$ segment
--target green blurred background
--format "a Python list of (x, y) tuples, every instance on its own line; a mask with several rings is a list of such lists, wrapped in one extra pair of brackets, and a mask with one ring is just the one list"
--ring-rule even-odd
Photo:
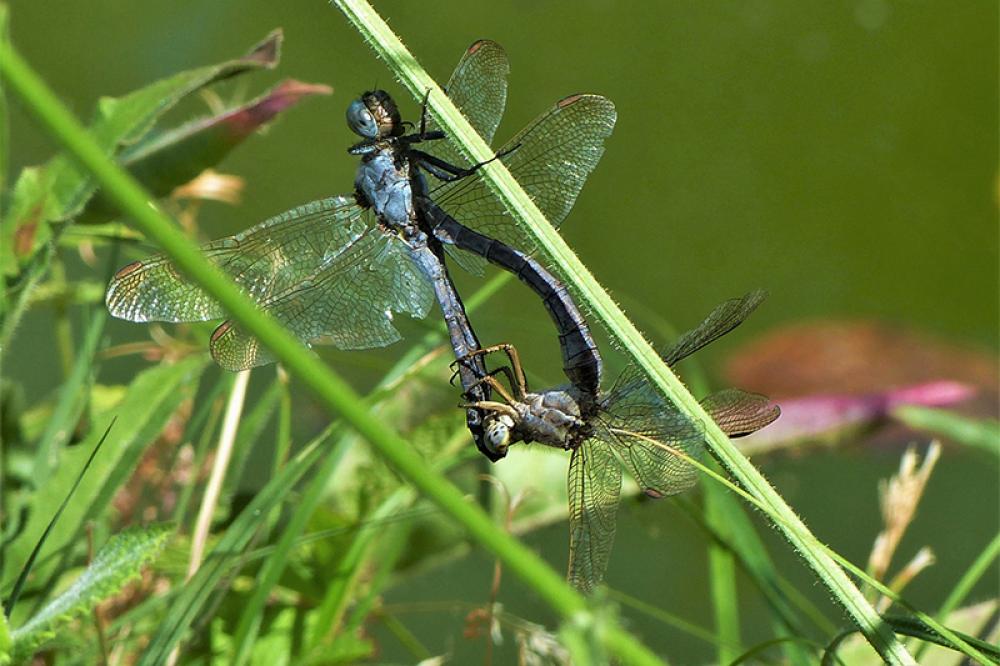
[[(511, 62), (508, 110), (497, 136), (503, 140), (558, 98), (574, 92), (601, 92), (615, 101), (620, 117), (604, 157), (563, 228), (564, 236), (602, 283), (660, 340), (659, 319), (691, 326), (718, 302), (759, 286), (771, 296), (749, 325), (709, 354), (709, 366), (737, 344), (779, 324), (820, 317), (873, 318), (927, 331), (967, 346), (996, 351), (998, 330), (998, 15), (996, 2), (811, 2), (755, 0), (744, 2), (437, 2), (379, 2), (377, 7), (429, 71), (443, 83), (468, 43), (485, 36), (506, 46)], [(247, 77), (246, 99), (282, 77), (331, 84), (335, 95), (308, 101), (234, 153), (220, 168), (248, 180), (240, 207), (207, 204), (199, 219), (207, 237), (226, 235), (302, 202), (350, 190), (356, 163), (344, 150), (354, 139), (343, 122), (344, 108), (357, 93), (377, 85), (399, 92), (390, 75), (336, 10), (321, 2), (192, 2), (155, 0), (66, 3), (13, 0), (11, 11), (12, 40), (76, 113), (88, 118), (99, 95), (119, 95), (176, 71), (230, 58), (280, 25), (286, 34), (279, 70)], [(823, 539), (856, 562), (863, 562), (878, 526), (875, 486), (897, 466), (899, 448), (768, 461), (765, 471)], [(630, 593), (709, 624), (703, 539), (671, 504), (644, 504), (624, 508), (608, 580)], [(941, 463), (904, 554), (929, 541), (941, 562), (913, 585), (911, 598), (932, 606), (997, 527), (997, 468), (958, 449)], [(541, 380), (559, 381), (557, 345), (547, 316), (528, 291), (510, 286), (474, 319), (483, 341), (512, 340)], [(53, 349), (47, 314), (36, 313), (26, 321), (5, 370), (23, 381), (35, 400), (58, 384), (59, 370)], [(396, 592), (397, 600), (416, 599), (483, 598), (493, 569), (481, 553), (432, 572)], [(47, 159), (54, 147), (13, 104), (11, 171)], [(325, 355), (361, 387), (373, 382), (403, 349)], [(705, 646), (637, 618), (635, 628), (662, 650), (706, 658)], [(410, 627), (463, 654), (460, 620), (431, 613)], [(556, 567), (565, 559), (565, 527), (559, 524), (528, 537)], [(543, 621), (550, 616), (513, 581), (505, 581), (503, 598), (509, 609)], [(109, 329), (115, 341), (146, 338), (142, 327), (117, 322)], [(106, 367), (112, 379), (141, 367), (136, 360)], [(306, 408), (302, 429), (314, 432), (317, 421)], [(459, 286), (468, 294), (477, 280), (462, 275)], [(794, 557), (775, 544), (779, 563)], [(790, 576), (806, 581), (806, 573), (793, 565)], [(968, 527), (942, 534), (957, 519)], [(417, 104), (403, 100), (411, 118)]]

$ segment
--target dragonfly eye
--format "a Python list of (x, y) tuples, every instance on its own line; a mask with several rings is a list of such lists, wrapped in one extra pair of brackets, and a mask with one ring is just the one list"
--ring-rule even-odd
[(493, 418), (487, 417), (484, 427), (487, 447), (494, 453), (502, 457), (506, 454), (511, 438), (511, 428), (514, 426), (513, 421), (508, 415), (502, 415)]
[(379, 127), (374, 116), (362, 100), (358, 99), (351, 103), (347, 110), (346, 117), (349, 128), (355, 133), (364, 138), (371, 139), (378, 138), (379, 131)]

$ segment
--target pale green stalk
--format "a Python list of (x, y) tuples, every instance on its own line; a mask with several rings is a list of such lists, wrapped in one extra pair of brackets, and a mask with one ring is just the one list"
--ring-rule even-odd
[[(203, 257), (198, 247), (185, 237), (159, 209), (138, 183), (109, 158), (13, 48), (0, 43), (0, 72), (9, 90), (20, 98), (25, 108), (66, 151), (93, 175), (107, 197), (170, 257), (174, 264), (218, 303), (241, 325), (254, 336), (333, 412), (337, 412), (369, 442), (378, 453), (423, 494), (468, 531), (470, 536), (497, 556), (566, 621), (579, 625), (594, 624), (585, 599), (531, 550), (492, 523), (490, 518), (442, 475), (431, 470), (404, 439), (369, 414), (366, 405), (347, 383), (320, 362), (295, 338), (257, 308), (256, 304)], [(663, 663), (634, 637), (615, 624), (603, 624), (599, 636), (609, 651), (626, 663), (653, 664)]]
[[(871, 644), (887, 662), (894, 664), (915, 664), (913, 658), (845, 573), (830, 556), (815, 546), (816, 540), (802, 521), (768, 482), (735, 447), (650, 345), (547, 221), (534, 203), (498, 159), (479, 171), (513, 216), (520, 220), (535, 242), (582, 298), (589, 311), (606, 326), (609, 332), (643, 369), (668, 399), (697, 422), (704, 424), (708, 446), (713, 454), (738, 483), (760, 502), (794, 549), (846, 610)], [(485, 162), (493, 157), (492, 151), (371, 6), (363, 0), (332, 0), (415, 98), (420, 99), (430, 90), (428, 110), (447, 134), (461, 145), (472, 162)]]

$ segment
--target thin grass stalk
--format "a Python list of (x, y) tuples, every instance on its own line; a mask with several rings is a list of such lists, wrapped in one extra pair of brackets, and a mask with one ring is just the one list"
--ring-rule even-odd
[[(293, 548), (302, 545), (301, 533), (321, 500), (329, 478), (337, 467), (342, 457), (339, 453), (331, 452), (313, 478), (302, 492), (295, 509), (285, 522), (278, 542), (257, 575), (253, 593), (246, 602), (233, 638), (235, 649), (233, 663), (238, 666), (250, 658), (253, 645), (257, 637), (265, 602), (284, 571)], [(432, 349), (440, 344), (447, 332), (442, 322), (435, 329), (427, 334), (409, 350), (384, 376), (375, 390), (364, 399), (368, 405), (374, 406), (391, 397), (403, 383), (417, 374), (434, 355)], [(504, 284), (510, 280), (510, 274), (502, 273), (488, 281), (468, 299), (466, 309), (471, 313), (483, 304)], [(286, 374), (280, 370), (278, 380), (284, 382), (282, 412), (291, 412)], [(338, 434), (335, 451), (342, 451), (347, 440)], [(334, 439), (334, 428), (343, 429), (338, 420), (331, 427), (329, 438)], [(323, 621), (321, 610), (318, 626), (333, 625), (334, 621)], [(284, 459), (280, 456), (276, 461), (276, 471)], [(346, 603), (346, 591), (341, 601), (331, 604)], [(327, 589), (326, 597), (338, 594)], [(290, 445), (290, 436), (286, 433), (278, 438), (287, 438)], [(336, 581), (333, 586), (347, 588)], [(337, 617), (339, 612), (335, 611), (332, 617)]]
[[(743, 650), (740, 638), (740, 618), (738, 604), (739, 596), (736, 583), (736, 560), (733, 552), (715, 540), (711, 540), (708, 545), (709, 583), (716, 632), (718, 636), (717, 651), (717, 663), (731, 663)], [(728, 540), (732, 540), (721, 506), (722, 501), (719, 497), (726, 491), (706, 478), (701, 483), (703, 489), (705, 518), (708, 523)]]
[[(231, 459), (250, 375), (250, 370), (238, 373), (232, 385), (225, 413), (211, 473), (201, 503), (192, 535), (188, 567), (186, 572), (185, 581), (190, 581), (200, 568), (209, 535), (212, 520)], [(169, 666), (176, 663), (180, 653), (180, 646), (176, 645), (171, 652), (167, 661)]]
[[(221, 375), (208, 392), (200, 398), (201, 406), (186, 426), (184, 435), (181, 440), (184, 446), (190, 445), (191, 455), (189, 466), (191, 474), (197, 474), (197, 470), (201, 469), (210, 449), (212, 438), (223, 412), (223, 407), (220, 401), (224, 391), (230, 390), (235, 379), (234, 375), (227, 373)], [(187, 482), (182, 485), (177, 502), (171, 514), (171, 519), (179, 524), (185, 524), (188, 512), (197, 484), (193, 482)], [(179, 458), (182, 447), (178, 447), (179, 451), (174, 454), (172, 461), (173, 466), (184, 464)]]
[[(522, 222), (541, 251), (550, 258), (585, 303), (629, 355), (649, 376), (665, 397), (696, 422), (704, 424), (707, 443), (712, 453), (730, 474), (760, 502), (770, 519), (777, 525), (791, 545), (849, 614), (866, 638), (887, 662), (893, 664), (915, 664), (914, 659), (838, 564), (821, 549), (815, 547), (816, 540), (802, 521), (771, 485), (735, 447), (663, 361), (654, 349), (546, 220), (535, 204), (498, 159), (480, 169), (487, 182), (513, 215)], [(371, 6), (363, 0), (332, 0), (335, 4), (416, 99), (422, 99), (429, 90), (428, 110), (450, 137), (460, 144), (473, 163), (486, 162), (493, 157), (492, 151)]]
[[(1000, 535), (996, 535), (993, 539), (976, 558), (954, 586), (946, 599), (938, 610), (935, 615), (941, 622), (945, 622), (950, 614), (959, 607), (976, 583), (989, 568), (1000, 556)], [(927, 643), (922, 643), (915, 651), (915, 655), (919, 660), (927, 648)]]
[[(201, 255), (200, 249), (175, 228), (138, 183), (108, 157), (13, 48), (0, 43), (0, 71), (9, 89), (23, 101), (25, 108), (68, 153), (93, 175), (107, 197), (170, 257), (174, 264), (262, 343), (290, 373), (316, 394), (327, 408), (338, 413), (371, 444), (380, 456), (467, 531), (471, 537), (498, 557), (564, 619), (591, 624), (593, 617), (584, 598), (530, 549), (494, 525), (482, 509), (468, 502), (462, 492), (440, 474), (432, 471), (399, 435), (368, 414), (367, 408), (353, 389), (271, 318), (259, 311), (256, 304)], [(663, 663), (633, 636), (612, 621), (601, 627), (600, 637), (609, 650), (625, 663), (656, 664)]]
[[(919, 620), (942, 636), (969, 657), (986, 663), (986, 658), (971, 645), (951, 630), (901, 597), (897, 592), (869, 575), (865, 570), (857, 566), (823, 543), (815, 540), (811, 545), (881, 594), (912, 613)], [(704, 474), (727, 487), (749, 503), (763, 511), (765, 507), (760, 501), (741, 488), (697, 460), (678, 450), (647, 437), (640, 435), (638, 436), (654, 445), (670, 452), (696, 468)]]
[[(297, 500), (296, 509), (289, 518), (272, 553), (262, 565), (256, 577), (254, 591), (246, 601), (236, 629), (233, 633), (234, 654), (232, 663), (237, 666), (247, 663), (250, 659), (264, 614), (264, 607), (271, 592), (289, 563), (292, 550), (299, 545), (299, 538), (315, 509), (320, 503), (329, 478), (342, 459), (344, 447), (338, 445), (325, 455), (324, 460)], [(324, 439), (332, 440), (334, 435), (342, 426), (334, 425)]]
[(232, 386), (223, 421), (216, 453), (211, 472), (199, 510), (192, 536), (191, 550), (185, 579), (190, 581), (200, 566), (207, 541), (213, 515), (217, 506), (224, 479), (231, 459), (235, 440), (240, 421), (250, 375), (250, 371), (244, 371), (237, 374)]

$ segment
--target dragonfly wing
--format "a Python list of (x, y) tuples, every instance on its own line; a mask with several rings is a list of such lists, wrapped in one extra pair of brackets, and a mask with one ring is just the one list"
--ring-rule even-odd
[(731, 299), (719, 305), (695, 328), (681, 335), (675, 343), (662, 354), (664, 360), (670, 367), (728, 333), (744, 322), (766, 297), (765, 290), (755, 290), (738, 299)]
[[(322, 265), (343, 248), (355, 243), (367, 228), (360, 209), (351, 198), (335, 197), (309, 203), (285, 212), (236, 235), (211, 242), (201, 247), (205, 257), (241, 286), (246, 293), (259, 302), (264, 302), (317, 272)], [(165, 256), (157, 256), (128, 265), (116, 273), (106, 292), (106, 305), (113, 316), (137, 322), (156, 321), (180, 322), (219, 319), (226, 314), (218, 304), (198, 287), (186, 279)]]
[[(766, 297), (766, 291), (756, 290), (740, 298), (728, 300), (715, 308), (697, 327), (682, 334), (675, 343), (661, 353), (662, 360), (671, 367), (739, 326), (760, 304)], [(644, 392), (648, 387), (648, 379), (643, 371), (633, 362), (627, 366), (617, 379), (613, 391), (621, 393)]]
[[(388, 345), (400, 339), (400, 335), (392, 323), (393, 313), (406, 313), (417, 319), (424, 317), (434, 300), (434, 294), (430, 284), (410, 256), (407, 246), (400, 239), (370, 225), (357, 239), (329, 258), (315, 274), (261, 304), (262, 308), (305, 343), (317, 341), (344, 349), (363, 349)], [(253, 337), (232, 322), (224, 322), (212, 336), (211, 349), (213, 356), (222, 367), (232, 370), (241, 370), (272, 361)]]
[(780, 407), (765, 396), (736, 389), (725, 389), (712, 394), (701, 400), (701, 404), (713, 419), (728, 436), (734, 438), (748, 435), (767, 426), (780, 416)]
[(621, 467), (607, 443), (597, 438), (589, 438), (572, 452), (568, 475), (570, 541), (568, 578), (572, 585), (587, 594), (602, 581), (607, 567), (616, 529), (616, 518), (621, 486)]
[(652, 497), (663, 497), (685, 491), (695, 483), (697, 469), (687, 462), (679, 453), (698, 458), (704, 447), (703, 428), (683, 414), (671, 403), (665, 399), (647, 382), (632, 381), (618, 386), (610, 392), (605, 400), (600, 420), (601, 426), (628, 470), (646, 494)]
[[(445, 88), (447, 95), (487, 144), (491, 142), (505, 110), (509, 64), (506, 53), (500, 45), (490, 40), (479, 40), (471, 45), (458, 64)], [(458, 165), (468, 164), (468, 158), (450, 138), (423, 144), (421, 148), (451, 164)], [(438, 129), (434, 122), (429, 122), (429, 129)]]
[[(552, 225), (558, 226), (568, 214), (589, 174), (596, 166), (604, 150), (604, 142), (613, 129), (616, 118), (615, 108), (610, 100), (597, 95), (583, 94), (565, 98), (537, 118), (507, 143), (500, 152), (511, 150), (501, 159)], [(528, 253), (535, 245), (519, 227), (480, 175), (474, 176), (437, 186), (432, 193), (432, 198), (463, 224)]]
[[(505, 51), (498, 43), (488, 40), (479, 40), (470, 46), (454, 71), (446, 87), (448, 96), (486, 143), (490, 144), (504, 112), (506, 101), (509, 64)], [(451, 164), (461, 166), (469, 163), (468, 158), (451, 138), (422, 145), (423, 150)], [(486, 260), (471, 253), (446, 245), (445, 249), (451, 259), (464, 270), (478, 276), (484, 275)], [(431, 128), (436, 130), (436, 126), (432, 121)]]
[(465, 271), (478, 277), (485, 275), (485, 269), (488, 262), (483, 257), (468, 251), (456, 248), (455, 246), (449, 244), (445, 244), (444, 249), (449, 258)]

